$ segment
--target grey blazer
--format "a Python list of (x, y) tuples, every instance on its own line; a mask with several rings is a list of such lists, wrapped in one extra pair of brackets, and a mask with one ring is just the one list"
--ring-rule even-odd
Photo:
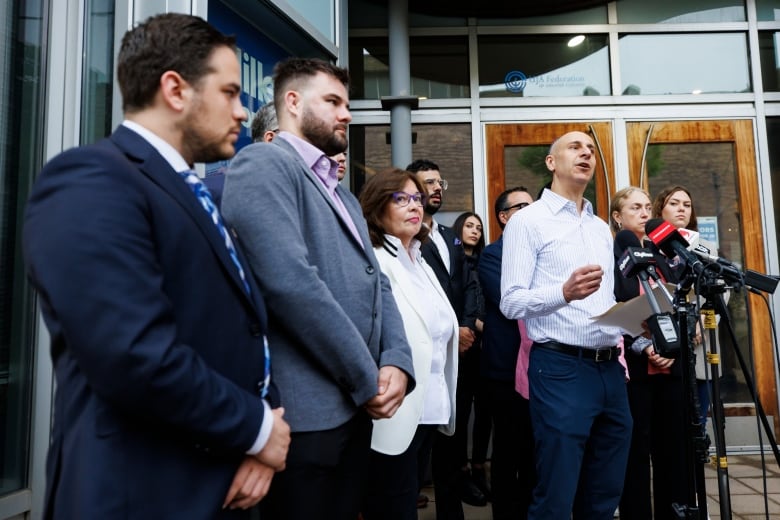
[(243, 246), (267, 304), (273, 379), (279, 389), (286, 419), (294, 432), (327, 430), (345, 423), (377, 392), (378, 366), (393, 365), (409, 374), (408, 394), (415, 386), (411, 353), (388, 280), (382, 273), (374, 253), (359, 203), (349, 191), (339, 186), (337, 192), (357, 227), (362, 244), (353, 236), (321, 182), (293, 147), (279, 137), (271, 143), (256, 143), (243, 148), (232, 161), (226, 177), (222, 203), (223, 215)]

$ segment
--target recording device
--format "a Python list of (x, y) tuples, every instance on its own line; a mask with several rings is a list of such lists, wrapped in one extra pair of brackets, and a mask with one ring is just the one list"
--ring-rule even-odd
[(646, 224), (645, 230), (648, 237), (667, 257), (672, 258), (678, 255), (698, 276), (706, 267), (700, 258), (706, 259), (708, 265), (716, 265), (715, 272), (735, 283), (741, 284), (743, 279), (741, 271), (732, 263), (724, 259), (711, 254), (709, 249), (700, 244), (691, 245), (672, 224), (662, 219), (651, 219)]
[(656, 280), (660, 280), (654, 267), (656, 261), (653, 253), (650, 249), (641, 247), (639, 240), (633, 232), (627, 230), (623, 230), (617, 233), (615, 240), (617, 246), (624, 250), (618, 261), (618, 268), (625, 278), (638, 277), (653, 314), (645, 320), (652, 335), (654, 348), (659, 355), (669, 358), (675, 358), (679, 356), (680, 344), (677, 324), (669, 312), (662, 312), (650, 285), (649, 280), (651, 276)]
[(692, 250), (693, 248), (698, 246), (700, 242), (700, 235), (698, 232), (684, 228), (678, 228), (677, 230), (686, 241), (688, 244), (688, 250)]
[(656, 246), (669, 258), (680, 257), (698, 275), (704, 268), (703, 263), (692, 253), (688, 249), (689, 243), (684, 239), (675, 226), (668, 222), (662, 219), (651, 219), (646, 223), (645, 230), (647, 235), (651, 242)]

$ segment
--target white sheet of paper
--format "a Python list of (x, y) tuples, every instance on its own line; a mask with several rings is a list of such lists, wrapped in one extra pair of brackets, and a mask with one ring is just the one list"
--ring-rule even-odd
[[(602, 325), (619, 327), (628, 334), (635, 337), (643, 333), (642, 323), (653, 314), (646, 294), (642, 294), (626, 302), (620, 302), (616, 304), (603, 314), (591, 317), (596, 323)], [(657, 286), (652, 290), (662, 312), (670, 312), (674, 309), (666, 296), (660, 287)], [(666, 287), (670, 294), (674, 294), (675, 286), (667, 283)]]

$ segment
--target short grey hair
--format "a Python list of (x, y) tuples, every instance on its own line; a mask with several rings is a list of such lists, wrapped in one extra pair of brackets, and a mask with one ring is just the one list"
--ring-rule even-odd
[(278, 124), (275, 107), (273, 103), (267, 103), (257, 111), (251, 125), (251, 135), (254, 142), (262, 141), (265, 132), (270, 131), (274, 132), (278, 131)]

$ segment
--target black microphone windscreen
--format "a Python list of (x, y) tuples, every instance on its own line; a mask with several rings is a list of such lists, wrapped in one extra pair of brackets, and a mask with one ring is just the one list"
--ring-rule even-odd
[(631, 231), (627, 230), (620, 230), (616, 235), (614, 240), (616, 245), (618, 246), (619, 250), (623, 251), (629, 247), (643, 247), (639, 239), (636, 234)]
[(655, 218), (647, 221), (645, 227), (645, 231), (648, 236), (666, 221), (660, 218)]

